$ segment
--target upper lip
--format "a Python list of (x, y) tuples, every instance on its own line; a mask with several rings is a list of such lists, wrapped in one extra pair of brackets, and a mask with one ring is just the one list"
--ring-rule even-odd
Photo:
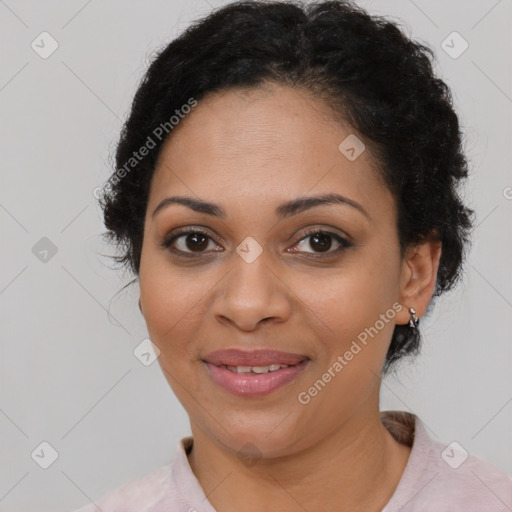
[(234, 366), (265, 366), (273, 364), (294, 365), (299, 363), (308, 358), (304, 355), (279, 351), (268, 349), (262, 349), (249, 351), (235, 348), (213, 351), (203, 359), (207, 362), (217, 366), (221, 365)]

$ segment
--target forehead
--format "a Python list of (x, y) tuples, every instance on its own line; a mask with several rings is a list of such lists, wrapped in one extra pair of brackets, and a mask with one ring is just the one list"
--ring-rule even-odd
[[(202, 99), (189, 115), (175, 128), (161, 149), (151, 187), (150, 206), (172, 193), (185, 193), (218, 203), (255, 201), (260, 200), (280, 202), (311, 193), (340, 193), (366, 205), (368, 210), (388, 208), (393, 201), (389, 191), (382, 183), (376, 170), (375, 160), (368, 149), (358, 144), (355, 131), (341, 122), (328, 104), (305, 91), (277, 85), (262, 88), (232, 89), (211, 94)], [(349, 159), (344, 152), (346, 144), (362, 152), (356, 159)]]

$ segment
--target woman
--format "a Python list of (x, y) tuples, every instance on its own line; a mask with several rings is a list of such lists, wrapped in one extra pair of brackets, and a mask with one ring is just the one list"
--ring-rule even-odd
[(150, 67), (137, 92), (116, 153), (116, 169), (101, 200), (109, 237), (123, 249), (119, 261), (132, 269), (140, 285), (140, 307), (166, 379), (190, 417), (192, 436), (181, 440), (173, 463), (119, 488), (81, 511), (259, 511), (269, 509), (284, 511), (499, 511), (512, 507), (512, 478), (483, 460), (468, 455), (462, 447), (432, 440), (418, 416), (398, 411), (379, 412), (380, 378), (405, 356), (417, 354), (420, 342), (419, 324), (437, 296), (453, 287), (460, 277), (474, 213), (461, 202), (457, 189), (468, 172), (457, 118), (447, 86), (433, 74), (430, 49), (408, 39), (393, 23), (368, 13), (346, 1), (301, 4), (256, 1), (231, 4), (198, 21), (162, 51)]

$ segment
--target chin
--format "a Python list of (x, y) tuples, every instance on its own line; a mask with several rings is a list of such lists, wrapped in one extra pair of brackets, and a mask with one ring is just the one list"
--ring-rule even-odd
[(222, 426), (210, 424), (211, 429), (210, 434), (227, 449), (240, 456), (273, 458), (284, 456), (296, 450), (300, 438), (298, 425), (292, 425), (284, 419), (288, 416), (281, 414), (277, 416), (271, 415), (264, 418), (261, 412), (254, 411), (254, 414), (249, 417), (240, 418), (239, 416), (229, 419), (225, 416)]

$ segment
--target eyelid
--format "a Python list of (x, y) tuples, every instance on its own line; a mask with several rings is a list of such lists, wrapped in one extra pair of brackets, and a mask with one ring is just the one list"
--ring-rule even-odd
[(297, 241), (301, 241), (305, 237), (312, 234), (319, 233), (323, 233), (337, 236), (345, 240), (346, 242), (351, 244), (354, 243), (350, 235), (344, 231), (334, 226), (331, 226), (327, 224), (320, 224), (318, 225), (314, 225), (305, 229), (300, 236), (302, 237)]
[[(299, 235), (295, 234), (288, 240), (292, 240), (298, 236), (300, 236), (292, 247), (296, 246), (301, 242), (314, 234), (324, 234), (333, 238), (339, 243), (341, 247), (335, 250), (324, 253), (319, 253), (303, 251), (291, 251), (299, 254), (304, 252), (315, 257), (324, 257), (333, 256), (351, 247), (354, 245), (350, 236), (344, 232), (333, 226), (323, 225), (313, 226), (309, 227)], [(198, 233), (203, 235), (218, 245), (221, 245), (216, 236), (212, 236), (208, 228), (197, 225), (189, 225), (176, 228), (169, 234), (165, 236), (163, 242), (159, 244), (167, 250), (171, 250), (171, 244), (180, 237), (190, 234)], [(205, 251), (196, 253), (178, 250), (174, 250), (174, 252), (183, 255), (194, 257), (199, 257), (203, 255), (211, 254), (212, 251)], [(335, 231), (330, 231), (331, 228)]]
[(298, 254), (305, 253), (310, 255), (315, 258), (332, 257), (354, 246), (350, 236), (326, 229), (325, 227), (313, 227), (307, 229), (292, 247), (295, 247), (303, 241), (315, 234), (323, 234), (335, 239), (340, 246), (338, 249), (328, 251), (324, 253), (319, 252), (319, 253), (304, 251), (291, 251)]
[(170, 233), (165, 235), (161, 244), (159, 244), (167, 249), (178, 237), (189, 234), (199, 233), (210, 239), (219, 245), (216, 235), (212, 235), (210, 231), (206, 228), (196, 225), (189, 225), (180, 227), (173, 229)]

